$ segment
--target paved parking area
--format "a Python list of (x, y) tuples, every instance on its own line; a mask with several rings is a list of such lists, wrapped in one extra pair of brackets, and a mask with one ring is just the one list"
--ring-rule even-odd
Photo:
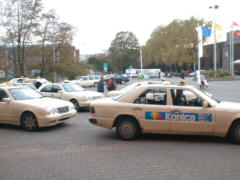
[[(240, 155), (240, 146), (231, 144), (224, 139), (220, 138), (204, 136), (184, 136), (162, 135), (145, 135), (136, 141), (122, 141), (117, 138), (114, 131), (94, 126), (88, 122), (89, 112), (79, 112), (74, 120), (63, 125), (49, 128), (44, 128), (36, 132), (26, 132), (15, 126), (0, 125), (0, 180), (30, 180), (34, 179), (53, 180), (79, 179), (84, 180), (120, 180), (124, 179), (139, 180), (153, 179), (173, 180), (235, 180), (240, 178), (240, 163), (239, 159)], [(240, 102), (240, 81), (227, 81), (223, 82), (210, 82), (208, 92), (212, 93), (217, 99), (232, 100)], [(188, 84), (197, 84), (190, 78), (186, 78)], [(170, 79), (176, 82), (180, 79)]]

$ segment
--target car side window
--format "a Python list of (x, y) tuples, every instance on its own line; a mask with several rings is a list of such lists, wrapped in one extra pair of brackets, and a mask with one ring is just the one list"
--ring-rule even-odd
[(52, 88), (52, 92), (55, 93), (56, 93), (60, 90), (62, 90), (62, 88), (58, 85), (53, 85)]
[(178, 89), (173, 89), (169, 90), (171, 91), (172, 101), (173, 99), (173, 105), (176, 106), (187, 106), (198, 107), (202, 107), (203, 100), (197, 96), (192, 92), (188, 90)]
[(7, 93), (3, 90), (0, 90), (0, 102), (1, 102), (3, 98), (8, 98), (8, 97)]
[(141, 104), (158, 105), (167, 105), (167, 89), (163, 88), (155, 88), (157, 89), (153, 88), (155, 89), (149, 89), (142, 93), (142, 94), (133, 102), (137, 104)]
[(89, 77), (89, 80), (93, 80), (93, 77)]
[(52, 90), (52, 85), (47, 85), (44, 87), (43, 88), (42, 90), (41, 88), (41, 92), (51, 92)]

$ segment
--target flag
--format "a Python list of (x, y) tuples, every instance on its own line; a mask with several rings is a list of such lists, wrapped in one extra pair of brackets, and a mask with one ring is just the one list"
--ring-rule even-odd
[(233, 26), (237, 26), (239, 25), (235, 22), (233, 22)]
[[(236, 30), (234, 30), (231, 32), (240, 38), (240, 33)], [(233, 26), (240, 26), (235, 22), (233, 22)]]
[(202, 31), (202, 36), (209, 37), (211, 36), (211, 30), (207, 28), (204, 28), (203, 26)]
[(237, 31), (233, 31), (233, 35), (234, 34), (240, 38), (240, 33)]
[(223, 30), (221, 26), (219, 24), (215, 24), (216, 30)]

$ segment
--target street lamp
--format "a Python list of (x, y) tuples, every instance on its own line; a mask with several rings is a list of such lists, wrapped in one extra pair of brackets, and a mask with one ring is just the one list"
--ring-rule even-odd
[[(214, 25), (213, 23), (214, 27), (214, 76), (216, 79), (216, 71), (217, 67), (216, 66), (217, 62), (216, 57), (216, 21), (214, 16)], [(211, 6), (208, 8), (213, 9), (218, 9), (219, 7), (219, 5), (213, 5), (215, 6)]]
[(141, 74), (143, 74), (142, 60), (142, 47), (140, 45), (140, 64), (141, 70)]

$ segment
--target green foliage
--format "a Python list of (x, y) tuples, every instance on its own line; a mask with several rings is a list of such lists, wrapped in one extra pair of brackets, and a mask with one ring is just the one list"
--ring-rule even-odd
[(150, 39), (147, 41), (146, 45), (143, 49), (143, 54), (144, 64), (147, 65), (153, 64), (155, 62), (156, 65), (164, 64), (170, 67), (177, 64), (179, 66), (183, 67), (183, 65), (191, 67), (192, 63), (197, 61), (197, 33), (195, 28), (199, 25), (201, 26), (208, 27), (211, 25), (209, 22), (206, 22), (202, 19), (199, 20), (193, 17), (189, 18), (191, 19), (185, 20), (174, 20), (169, 24), (165, 26), (160, 26), (155, 29), (151, 35)]
[(109, 57), (109, 61), (113, 71), (123, 71), (128, 68), (129, 68), (130, 65), (136, 68), (137, 66), (138, 68), (139, 61), (138, 63), (139, 55), (139, 45), (138, 41), (136, 37), (133, 33), (126, 31), (128, 32), (121, 32), (117, 33), (117, 34), (114, 40), (113, 40), (109, 49), (110, 54)]
[[(231, 76), (230, 72), (226, 71), (222, 69), (220, 69), (216, 71), (216, 77), (219, 78)], [(206, 77), (207, 78), (214, 78), (215, 77), (215, 73), (214, 70), (207, 70), (209, 71), (205, 71), (204, 74)]]
[(89, 72), (87, 72), (87, 68), (85, 64), (81, 63), (83, 64), (76, 64), (72, 63), (68, 64), (60, 63), (62, 64), (57, 64), (56, 67), (56, 71), (58, 75), (58, 76), (63, 77), (67, 77), (69, 79), (73, 79), (77, 76), (85, 75)]
[(93, 69), (96, 71), (101, 71), (99, 72), (103, 71), (103, 61), (102, 61), (99, 59), (95, 57), (90, 57), (87, 61), (87, 62), (92, 68)]

